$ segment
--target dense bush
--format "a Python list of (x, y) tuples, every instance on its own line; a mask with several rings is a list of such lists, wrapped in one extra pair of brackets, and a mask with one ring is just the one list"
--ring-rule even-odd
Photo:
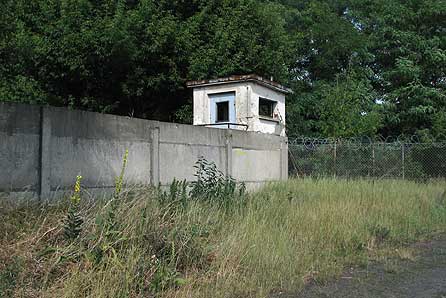
[(283, 83), (295, 91), (287, 97), (287, 129), (290, 134), (342, 137), (380, 133), (386, 135), (414, 134), (441, 137), (446, 135), (445, 77), (446, 67), (446, 40), (444, 36), (446, 9), (443, 0), (382, 0), (374, 1), (352, 0), (273, 0), (196, 0), (190, 1), (156, 0), (59, 0), (2, 0), (0, 7), (0, 101), (15, 101), (64, 106), (145, 118), (191, 122), (191, 93), (185, 89), (185, 81), (237, 74), (256, 73)]

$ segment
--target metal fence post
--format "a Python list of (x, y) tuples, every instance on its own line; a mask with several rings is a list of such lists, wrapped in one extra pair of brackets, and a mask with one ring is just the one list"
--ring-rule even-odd
[(376, 165), (375, 162), (376, 164), (375, 153), (375, 147), (374, 142), (371, 143), (372, 149), (372, 177), (375, 178), (376, 174), (376, 168), (375, 170)]
[(285, 137), (281, 139), (280, 146), (280, 176), (281, 180), (287, 180), (288, 178), (288, 161), (289, 163), (288, 156), (288, 141), (286, 137)]
[(336, 167), (337, 159), (337, 141), (336, 139), (334, 144), (333, 161), (333, 171), (334, 177), (336, 177), (337, 171)]
[(404, 181), (405, 178), (405, 145), (403, 142), (401, 145), (401, 150), (402, 166), (402, 177)]

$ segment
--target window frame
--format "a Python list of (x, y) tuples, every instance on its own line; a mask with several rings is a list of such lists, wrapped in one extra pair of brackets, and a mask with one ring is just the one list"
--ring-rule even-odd
[[(228, 123), (230, 119), (229, 110), (230, 106), (229, 108), (230, 103), (229, 100), (227, 101), (220, 101), (215, 103), (216, 113), (215, 123)], [(219, 120), (219, 106), (223, 105), (224, 103), (225, 105), (225, 110), (226, 108), (225, 114), (226, 112), (226, 118), (223, 120)]]
[[(260, 97), (259, 96), (258, 109), (258, 115), (260, 119), (274, 120), (278, 120), (274, 117), (274, 113), (276, 109), (278, 102), (279, 101), (272, 100), (268, 98)], [(269, 108), (271, 111), (271, 113), (269, 115), (261, 114), (261, 104), (262, 100), (264, 102), (268, 102), (269, 106), (270, 104)]]
[[(216, 92), (208, 93), (207, 95), (209, 99), (210, 119), (210, 124), (216, 124), (235, 123), (236, 119), (236, 111), (235, 106), (236, 94), (236, 90), (230, 90), (223, 92)], [(217, 102), (228, 102), (228, 121), (217, 121)]]

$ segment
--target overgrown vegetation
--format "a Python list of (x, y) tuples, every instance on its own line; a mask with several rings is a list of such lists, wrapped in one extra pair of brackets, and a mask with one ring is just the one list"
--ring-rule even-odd
[(80, 198), (81, 182), (82, 176), (78, 175), (76, 178), (76, 182), (74, 188), (74, 194), (70, 198), (70, 203), (66, 218), (64, 224), (64, 235), (67, 240), (73, 240), (77, 238), (80, 234), (82, 228), (83, 220), (79, 213), (79, 208)]
[(444, 138), (446, 133), (446, 37), (446, 6), (444, 0), (291, 0), (196, 0), (186, 1), (164, 0), (63, 0), (59, 1), (37, 0), (2, 0), (0, 7), (0, 101), (14, 101), (63, 106), (144, 118), (191, 122), (191, 93), (185, 89), (185, 81), (237, 74), (256, 73), (267, 78), (271, 77), (293, 89), (294, 94), (287, 97), (287, 129), (289, 135), (340, 137), (381, 134), (394, 137), (402, 134)]
[[(32, 203), (19, 203), (1, 201), (0, 244), (0, 297), (265, 297), (276, 291), (293, 291), (312, 281), (323, 282), (339, 275), (345, 266), (367, 264), (370, 260), (395, 254), (396, 249), (415, 241), (446, 232), (446, 199), (444, 182), (419, 183), (400, 181), (375, 181), (322, 179), (318, 180), (304, 179), (273, 183), (256, 192), (244, 193), (244, 188), (220, 173), (213, 163), (200, 159), (197, 163), (197, 181), (192, 184), (175, 181), (168, 190), (157, 188), (124, 188), (109, 201), (76, 200), (79, 204), (76, 210), (83, 220), (82, 229), (78, 226), (74, 229), (76, 235), (67, 239), (64, 224), (67, 212), (71, 206), (65, 201), (39, 206)], [(83, 193), (75, 191), (74, 195)]]
[(179, 181), (174, 179), (169, 188), (169, 191), (163, 191), (159, 187), (159, 198), (161, 203), (171, 203), (176, 204), (180, 203), (183, 207), (187, 207), (188, 201), (198, 201), (207, 202), (215, 206), (227, 209), (242, 204), (246, 198), (245, 194), (246, 188), (245, 183), (237, 183), (232, 177), (224, 175), (216, 166), (214, 162), (208, 161), (201, 156), (193, 167), (197, 170), (194, 175), (197, 179), (189, 183), (186, 181)]

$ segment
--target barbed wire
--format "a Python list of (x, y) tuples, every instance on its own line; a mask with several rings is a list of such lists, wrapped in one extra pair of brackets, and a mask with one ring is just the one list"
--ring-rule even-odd
[(436, 140), (423, 138), (417, 136), (379, 137), (337, 138), (289, 137), (289, 155), (289, 172), (290, 176), (337, 177), (347, 177), (351, 178), (362, 177), (377, 179), (410, 179), (424, 181), (428, 179), (446, 179), (446, 139), (441, 136)]
[(344, 147), (348, 147), (353, 150), (359, 150), (372, 147), (379, 147), (389, 149), (399, 150), (402, 146), (407, 147), (415, 146), (421, 148), (446, 148), (446, 136), (440, 136), (437, 138), (439, 141), (433, 139), (423, 140), (418, 136), (414, 135), (411, 136), (403, 135), (396, 137), (391, 137), (376, 136), (372, 138), (367, 136), (348, 138), (328, 138), (306, 137), (302, 136), (288, 137), (288, 146), (302, 146), (309, 150), (311, 150), (320, 147), (332, 148), (340, 146)]

